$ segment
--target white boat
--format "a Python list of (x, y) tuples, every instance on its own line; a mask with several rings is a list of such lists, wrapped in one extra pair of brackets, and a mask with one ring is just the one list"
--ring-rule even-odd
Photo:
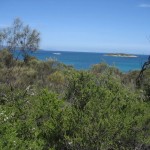
[(55, 55), (61, 55), (61, 53), (52, 53)]

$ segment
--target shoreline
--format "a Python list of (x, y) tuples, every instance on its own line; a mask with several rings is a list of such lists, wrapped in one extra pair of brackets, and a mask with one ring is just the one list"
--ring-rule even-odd
[(135, 58), (139, 56), (133, 54), (119, 53), (108, 53), (110, 54), (106, 54), (103, 56), (107, 56), (118, 57), (124, 57)]
[(105, 55), (103, 56), (115, 57), (124, 57), (133, 58), (137, 58), (139, 56), (133, 56), (135, 55), (131, 56), (127, 56), (115, 55)]

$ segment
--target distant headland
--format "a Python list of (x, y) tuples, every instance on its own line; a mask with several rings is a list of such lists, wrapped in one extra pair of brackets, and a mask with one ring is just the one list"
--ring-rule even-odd
[(105, 54), (105, 56), (109, 56), (118, 57), (139, 57), (137, 56), (132, 54), (118, 53), (107, 53), (109, 54)]

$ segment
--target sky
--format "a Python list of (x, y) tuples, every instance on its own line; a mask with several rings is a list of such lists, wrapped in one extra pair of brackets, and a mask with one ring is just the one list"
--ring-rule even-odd
[(15, 18), (19, 17), (25, 24), (27, 24), (33, 28), (36, 28), (41, 34), (41, 38), (40, 49), (49, 50), (70, 51), (74, 51), (107, 52), (115, 52), (145, 54), (150, 54), (150, 0), (0, 0), (0, 28), (2, 28), (10, 26)]

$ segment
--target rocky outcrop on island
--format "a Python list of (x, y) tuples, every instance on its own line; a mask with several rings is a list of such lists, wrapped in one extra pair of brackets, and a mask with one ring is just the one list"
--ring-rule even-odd
[(137, 56), (132, 54), (118, 53), (107, 53), (109, 54), (105, 54), (105, 56), (109, 56), (118, 57), (139, 57)]

